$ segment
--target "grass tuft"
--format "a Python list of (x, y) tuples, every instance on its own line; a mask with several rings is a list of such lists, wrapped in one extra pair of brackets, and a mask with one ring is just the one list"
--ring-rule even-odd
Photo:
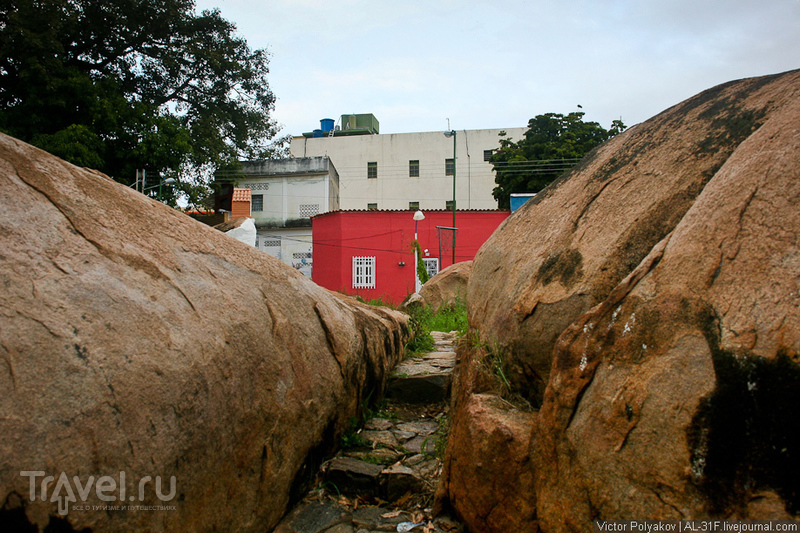
[(430, 334), (431, 330), (444, 332), (457, 331), (459, 336), (463, 336), (468, 331), (467, 309), (465, 299), (458, 297), (454, 304), (442, 307), (435, 312), (428, 307), (418, 307), (410, 310), (411, 324), (414, 335), (406, 347), (406, 356), (408, 357), (432, 351), (434, 347), (434, 339)]

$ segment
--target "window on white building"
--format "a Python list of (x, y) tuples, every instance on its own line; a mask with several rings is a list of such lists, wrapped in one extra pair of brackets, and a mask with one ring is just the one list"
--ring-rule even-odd
[(490, 159), (493, 153), (493, 150), (484, 150), (484, 161), (490, 161)]
[(453, 158), (449, 158), (445, 160), (445, 174), (448, 176), (452, 176), (454, 173), (455, 161)]
[(439, 258), (423, 258), (423, 260), (429, 279), (436, 275), (439, 271)]
[(377, 162), (368, 162), (367, 165), (367, 177), (372, 179), (373, 178), (377, 178), (377, 170), (378, 170), (377, 166)]
[(453, 208), (453, 200), (447, 200), (445, 205), (445, 209), (449, 211), (451, 211)]
[(420, 175), (420, 169), (419, 160), (409, 160), (409, 177), (419, 177)]
[(419, 201), (412, 201), (410, 202), (409, 203), (409, 210), (419, 210)]
[(367, 210), (374, 211), (378, 209), (377, 204), (378, 203), (368, 203), (367, 206)]
[(352, 276), (353, 284), (353, 288), (375, 288), (375, 275), (376, 257), (353, 257), (353, 272)]
[(263, 195), (259, 194), (255, 194), (251, 196), (251, 207), (252, 211), (256, 211), (260, 212), (263, 211)]

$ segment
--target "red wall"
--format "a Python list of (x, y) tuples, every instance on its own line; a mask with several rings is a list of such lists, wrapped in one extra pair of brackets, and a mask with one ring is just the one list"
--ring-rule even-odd
[(251, 215), (251, 202), (249, 201), (245, 202), (241, 201), (231, 201), (231, 218), (250, 217)]
[[(325, 288), (351, 295), (358, 295), (367, 300), (382, 298), (386, 303), (399, 304), (409, 294), (414, 292), (415, 271), (412, 245), (415, 228), (414, 211), (336, 211), (312, 217), (313, 261), (312, 280)], [(472, 260), (480, 247), (494, 231), (509, 215), (509, 211), (457, 211), (456, 222), (458, 229), (456, 248), (456, 262)], [(452, 227), (452, 211), (426, 211), (424, 220), (418, 223), (418, 239), (423, 250), (427, 248), (431, 258), (439, 257), (439, 244), (436, 226)], [(356, 256), (376, 257), (376, 285), (374, 289), (353, 288), (352, 275), (352, 259)], [(440, 260), (440, 270), (452, 265), (452, 251), (446, 250)]]

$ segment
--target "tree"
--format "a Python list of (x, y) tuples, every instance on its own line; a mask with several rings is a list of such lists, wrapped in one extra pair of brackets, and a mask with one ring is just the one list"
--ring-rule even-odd
[(496, 187), (492, 191), (500, 209), (509, 207), (511, 193), (539, 192), (564, 172), (577, 164), (583, 156), (596, 146), (625, 129), (625, 126), (620, 119), (613, 122), (610, 130), (606, 130), (596, 122), (582, 122), (583, 112), (573, 112), (565, 116), (560, 114), (550, 113), (539, 115), (530, 120), (523, 139), (515, 142), (508, 138), (506, 132), (501, 132), (500, 149), (491, 156), (490, 161), (494, 165)]
[(264, 50), (250, 50), (245, 40), (235, 35), (235, 26), (214, 10), (195, 14), (194, 0), (6, 0), (0, 11), (0, 130), (79, 165), (97, 168), (123, 183), (133, 183), (137, 169), (146, 169), (148, 176), (177, 178), (186, 190), (205, 184), (202, 170), (234, 166), (239, 159), (266, 157), (281, 147), (273, 142), (279, 128), (270, 117), (275, 99), (267, 83), (268, 55)]

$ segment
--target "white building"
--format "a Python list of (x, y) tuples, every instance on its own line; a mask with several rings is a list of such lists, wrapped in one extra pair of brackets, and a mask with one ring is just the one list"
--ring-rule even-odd
[[(453, 196), (453, 166), (454, 140), (440, 132), (378, 134), (378, 122), (373, 115), (343, 115), (339, 126), (334, 130), (332, 119), (324, 119), (320, 130), (292, 138), (290, 153), (296, 158), (325, 156), (329, 157), (339, 173), (340, 195), (340, 207), (344, 210), (450, 209)], [(495, 184), (493, 171), (488, 159), (492, 152), (499, 148), (499, 134), (504, 131), (515, 142), (523, 137), (526, 128), (507, 128), (509, 129), (456, 130), (455, 142), (456, 162), (456, 201), (458, 209), (497, 209), (497, 203), (491, 194)]]
[(256, 231), (256, 247), (292, 266), (310, 278), (312, 267), (312, 226), (310, 217), (317, 214), (339, 209), (339, 179), (336, 169), (328, 157), (307, 157), (276, 160), (244, 161), (240, 170), (225, 172), (217, 172), (215, 179), (219, 182), (227, 182), (241, 189), (249, 189), (251, 194), (250, 215), (254, 220)]

